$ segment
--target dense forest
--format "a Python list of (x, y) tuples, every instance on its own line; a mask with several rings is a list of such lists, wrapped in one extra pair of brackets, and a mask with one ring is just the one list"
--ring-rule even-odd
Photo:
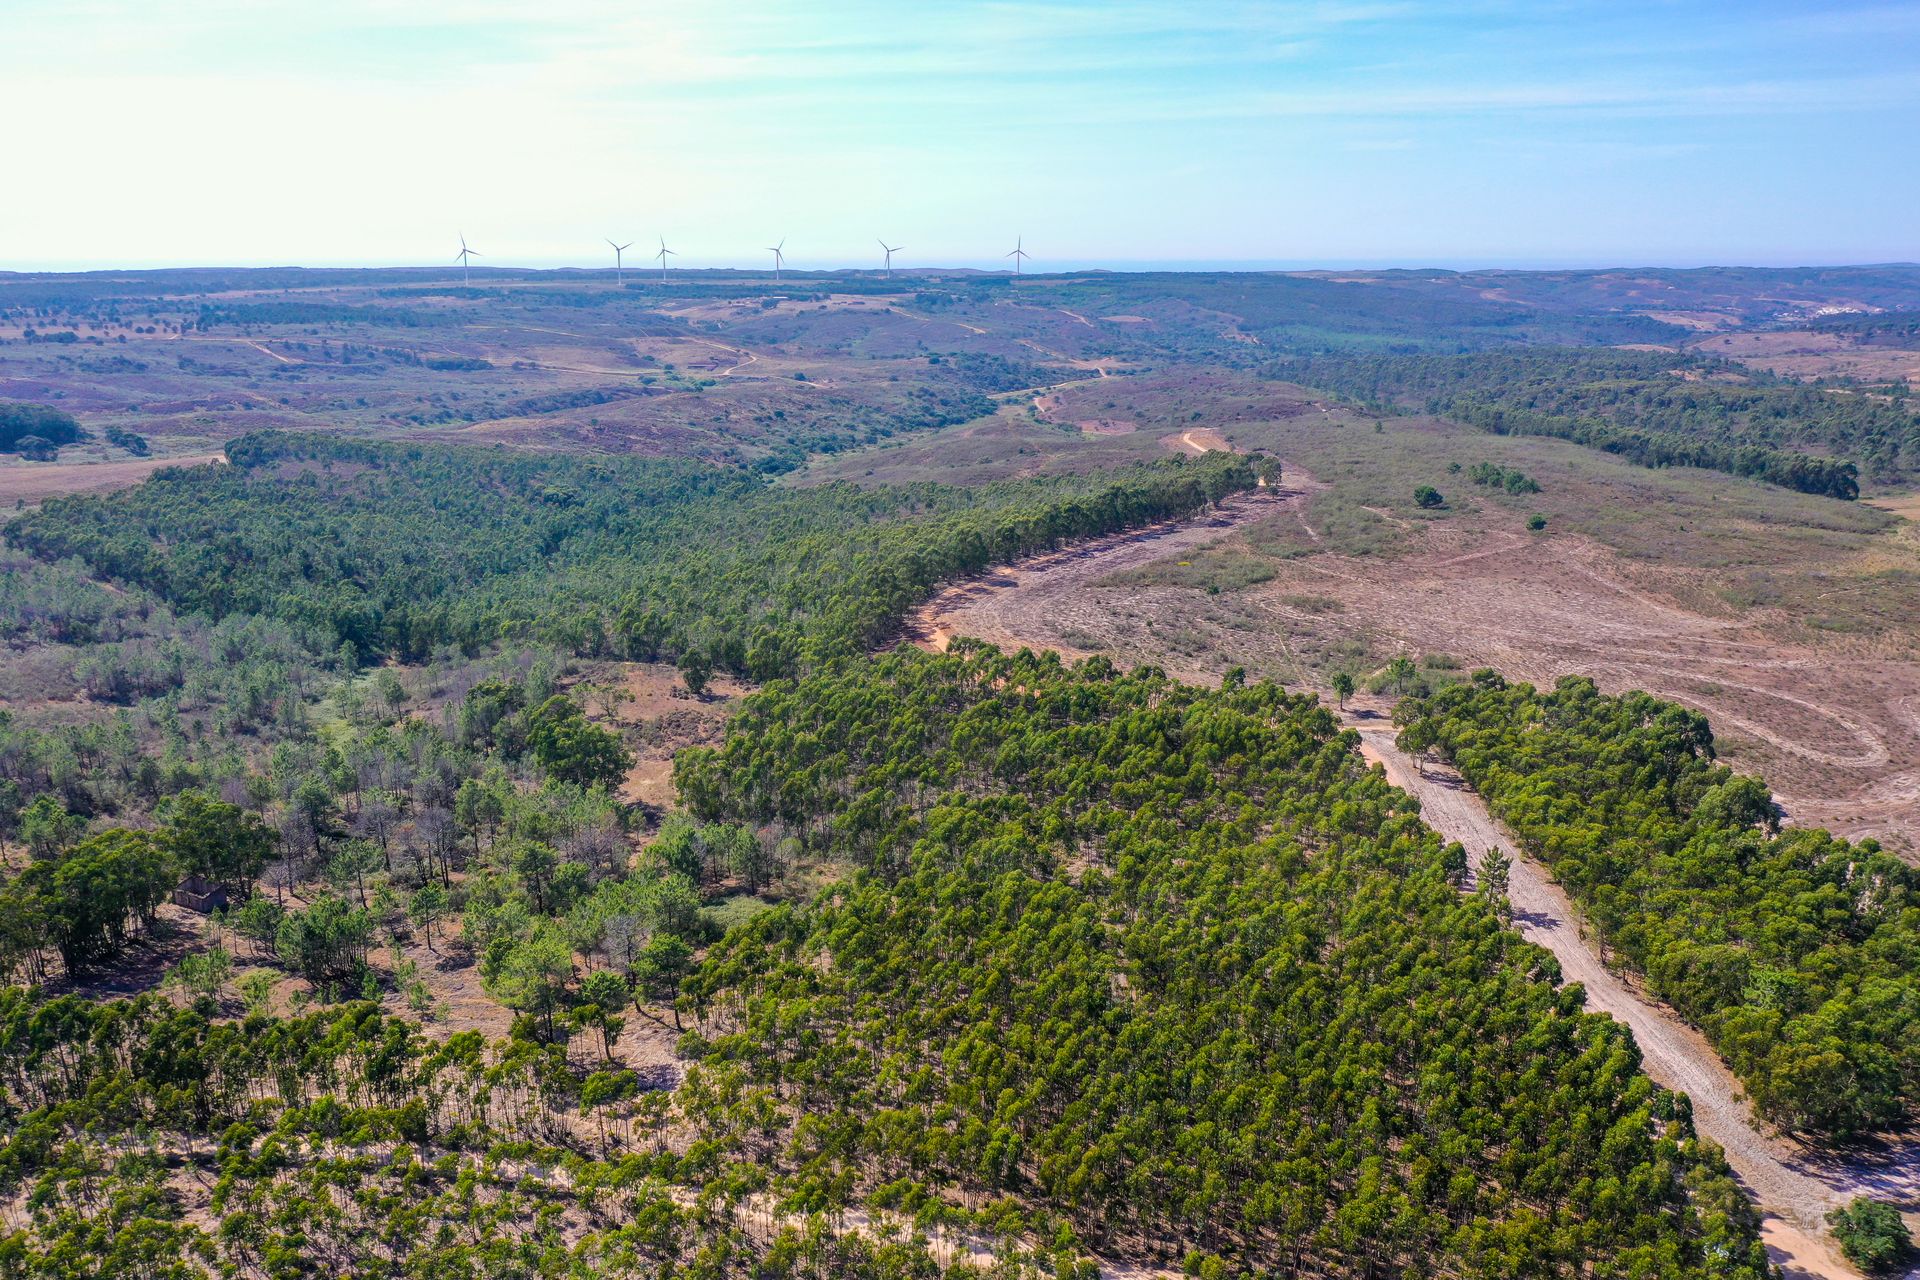
[(1551, 435), (1605, 450), (1647, 466), (1694, 466), (1720, 470), (1807, 492), (1847, 499), (1858, 497), (1858, 473), (1878, 482), (1896, 482), (1920, 471), (1920, 414), (1906, 405), (1846, 388), (1798, 384), (1711, 360), (1668, 352), (1532, 348), (1457, 355), (1396, 355), (1322, 357), (1282, 361), (1269, 366), (1270, 374), (1327, 390), (1364, 404), (1386, 408), (1418, 407), (1494, 433)]
[(538, 637), (577, 652), (679, 662), (691, 672), (736, 671), (762, 680), (873, 645), (933, 584), (1063, 542), (1193, 512), (1255, 482), (1246, 460), (1222, 454), (1169, 460), (1094, 477), (1054, 477), (980, 487), (773, 488), (747, 472), (674, 461), (368, 443), (266, 432), (230, 443), (230, 464), (168, 470), (122, 494), (58, 499), (6, 526), (9, 539), (46, 559), (78, 558), (104, 577), (145, 587), (185, 612), (266, 616), (325, 630), (364, 659), (388, 654), (416, 661), (444, 643), (478, 649), (501, 639)]
[(1409, 750), (1432, 750), (1454, 763), (1531, 853), (1544, 862), (1580, 905), (1618, 961), (1646, 976), (1652, 990), (1705, 1032), (1764, 1114), (1787, 1128), (1824, 1138), (1847, 1138), (1910, 1124), (1920, 1100), (1920, 889), (1913, 869), (1867, 840), (1853, 845), (1818, 830), (1780, 829), (1780, 814), (1764, 784), (1715, 764), (1711, 731), (1702, 715), (1646, 695), (1602, 696), (1589, 679), (1570, 677), (1546, 692), (1481, 671), (1469, 682), (1403, 703), (1397, 712)]
[(730, 934), (689, 979), (683, 997), (711, 1070), (730, 1069), (759, 1108), (764, 1151), (797, 1196), (828, 1205), (854, 1193), (895, 1200), (1013, 1195), (1061, 1213), (1094, 1248), (1180, 1260), (1204, 1275), (1767, 1275), (1751, 1214), (1717, 1154), (1694, 1140), (1684, 1103), (1640, 1076), (1631, 1038), (1611, 1020), (1582, 1013), (1579, 988), (1556, 989), (1553, 961), (1502, 926), (1489, 901), (1457, 892), (1464, 856), (1420, 824), (1414, 804), (1357, 761), (1351, 740), (1316, 701), (1233, 678), (1211, 693), (1096, 658), (1077, 666), (961, 641), (950, 655), (901, 654), (765, 689), (733, 720), (723, 747), (682, 754), (676, 777), (697, 815), (781, 827), (856, 864), (853, 881), (807, 906), (772, 910)]

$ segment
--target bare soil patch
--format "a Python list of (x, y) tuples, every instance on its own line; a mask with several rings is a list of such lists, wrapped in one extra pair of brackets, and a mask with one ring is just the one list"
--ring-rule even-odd
[(619, 666), (619, 683), (628, 697), (614, 716), (636, 757), (618, 792), (621, 800), (665, 809), (676, 799), (672, 784), (672, 756), (685, 747), (719, 742), (726, 720), (749, 688), (730, 676), (716, 675), (700, 698), (687, 692), (682, 675), (673, 665), (633, 663)]
[(1010, 648), (1026, 646), (1054, 648), (1071, 657), (1087, 657), (1093, 650), (1077, 647), (1068, 639), (1077, 625), (1093, 628), (1097, 619), (1083, 612), (1084, 593), (1094, 579), (1216, 543), (1238, 529), (1286, 510), (1303, 496), (1305, 489), (1279, 488), (1231, 498), (1197, 519), (1163, 523), (1094, 540), (1032, 558), (947, 587), (913, 612), (902, 626), (905, 640), (934, 651), (944, 651), (953, 636), (963, 634)]
[(1920, 492), (1888, 495), (1863, 499), (1866, 503), (1911, 521), (1920, 522)]
[(1170, 449), (1201, 454), (1211, 451), (1233, 452), (1234, 448), (1218, 430), (1213, 428), (1192, 428), (1164, 438), (1163, 442)]
[(1829, 376), (1846, 376), (1869, 382), (1894, 382), (1903, 380), (1920, 386), (1920, 351), (1857, 342), (1845, 334), (1812, 330), (1791, 330), (1731, 334), (1700, 342), (1699, 349), (1705, 353), (1726, 357), (1783, 375), (1808, 379)]
[(100, 491), (129, 487), (144, 480), (159, 469), (175, 466), (191, 466), (224, 461), (224, 454), (211, 453), (176, 457), (136, 459), (122, 461), (77, 463), (48, 462), (44, 463), (21, 462), (0, 466), (0, 503), (35, 505), (49, 498), (74, 493)]
[(1290, 466), (1287, 488), (1190, 526), (1159, 529), (1022, 563), (947, 590), (915, 615), (919, 637), (971, 635), (1006, 646), (1049, 647), (1074, 656), (1102, 652), (1120, 662), (1153, 662), (1191, 678), (1211, 680), (1229, 665), (1321, 688), (1330, 669), (1373, 669), (1395, 654), (1449, 654), (1461, 670), (1485, 665), (1546, 687), (1566, 675), (1588, 675), (1609, 692), (1640, 688), (1706, 712), (1729, 764), (1767, 777), (1794, 822), (1872, 838), (1910, 858), (1920, 856), (1920, 665), (1903, 646), (1850, 639), (1787, 644), (1773, 631), (1769, 610), (1706, 612), (1677, 603), (1669, 574), (1627, 560), (1584, 536), (1534, 536), (1469, 520), (1395, 521), (1395, 555), (1341, 555), (1316, 538), (1308, 499), (1314, 481)]

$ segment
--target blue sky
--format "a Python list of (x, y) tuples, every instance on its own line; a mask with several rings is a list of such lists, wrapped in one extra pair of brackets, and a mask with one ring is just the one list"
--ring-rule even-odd
[(8, 170), (36, 194), (0, 199), (0, 268), (226, 263), (384, 263), (446, 260), (460, 231), (496, 265), (598, 264), (606, 237), (671, 243), (687, 266), (757, 262), (782, 235), (793, 266), (866, 265), (886, 235), (905, 264), (986, 264), (1024, 235), (1035, 268), (1144, 263), (1550, 265), (1846, 262), (1920, 259), (1920, 3), (1246, 3), (913, 3), (596, 0), (0, 0), (0, 82), (9, 86)]

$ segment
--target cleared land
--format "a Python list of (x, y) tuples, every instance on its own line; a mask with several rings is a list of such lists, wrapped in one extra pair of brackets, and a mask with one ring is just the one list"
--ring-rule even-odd
[(110, 462), (15, 462), (0, 466), (0, 505), (35, 505), (49, 498), (80, 492), (93, 492), (126, 487), (140, 482), (161, 468), (172, 466), (189, 466), (224, 460), (222, 454), (211, 453)]
[[(1584, 984), (1589, 1006), (1631, 1026), (1653, 1079), (1692, 1098), (1698, 1129), (1724, 1148), (1733, 1168), (1768, 1215), (1765, 1240), (1786, 1277), (1850, 1277), (1858, 1275), (1834, 1250), (1824, 1233), (1824, 1213), (1860, 1194), (1912, 1204), (1920, 1195), (1920, 1165), (1906, 1149), (1875, 1149), (1841, 1159), (1764, 1132), (1754, 1123), (1737, 1082), (1700, 1034), (1605, 965), (1570, 902), (1540, 864), (1516, 854), (1508, 894), (1520, 932), (1558, 958), (1565, 980)], [(1405, 599), (1403, 619), (1420, 626), (1441, 612), (1432, 602), (1461, 595), (1463, 578), (1483, 579), (1525, 565), (1529, 576), (1471, 608), (1466, 630), (1512, 662), (1536, 662), (1549, 618), (1569, 658), (1637, 647), (1653, 661), (1698, 662), (1707, 657), (1729, 665), (1770, 661), (1715, 635), (1715, 625), (1641, 595), (1595, 568), (1596, 549), (1576, 543), (1543, 558), (1525, 538), (1441, 558), (1434, 571), (1498, 559), (1502, 564), (1400, 586), (1392, 577), (1360, 578), (1350, 557), (1344, 570), (1315, 566), (1358, 588), (1360, 600)], [(1008, 647), (1055, 648), (1080, 657), (1091, 651), (1061, 640), (1061, 634), (1086, 636), (1106, 611), (1123, 606), (1108, 596), (1110, 575), (1192, 552), (1259, 521), (1298, 518), (1315, 487), (1301, 485), (1229, 504), (1205, 519), (1091, 543), (1021, 562), (943, 592), (915, 613), (908, 639), (939, 651), (960, 634)], [(1519, 849), (1456, 775), (1438, 768), (1423, 770), (1397, 746), (1382, 703), (1356, 702), (1349, 723), (1360, 732), (1363, 755), (1385, 767), (1391, 781), (1419, 799), (1428, 825), (1466, 848), (1473, 866), (1489, 848)], [(1208, 666), (1184, 666), (1179, 652), (1156, 654), (1151, 633), (1126, 658), (1159, 662), (1173, 674), (1199, 681), (1218, 675)], [(1744, 684), (1736, 687), (1811, 713), (1809, 727), (1840, 711), (1809, 698)], [(1541, 597), (1553, 583), (1569, 584), (1555, 605), (1513, 623), (1509, 610)], [(1835, 757), (1756, 724), (1749, 727), (1794, 752)], [(1792, 667), (1766, 666), (1803, 689), (1813, 660)], [(1848, 760), (1886, 762), (1884, 744)], [(1660, 675), (1660, 666), (1615, 667), (1610, 670)], [(1598, 671), (1592, 660), (1568, 670)], [(1275, 637), (1285, 650), (1284, 620)], [(1858, 722), (1834, 720), (1844, 731)]]
[(1903, 382), (1920, 389), (1920, 351), (1857, 342), (1842, 334), (1811, 329), (1719, 335), (1697, 343), (1699, 350), (1796, 378), (1848, 377), (1871, 383)]
[[(1374, 420), (1257, 382), (1194, 376), (1128, 379), (1096, 389), (1144, 426), (1130, 441), (1212, 433), (1237, 446), (1267, 448), (1286, 458), (1285, 501), (1263, 513), (1162, 544), (1167, 550), (1017, 567), (995, 580), (1012, 589), (953, 590), (934, 603), (936, 626), (1005, 643), (1035, 643), (1213, 678), (1230, 665), (1321, 689), (1338, 669), (1364, 677), (1399, 654), (1420, 660), (1435, 680), (1484, 664), (1537, 684), (1586, 673), (1610, 690), (1641, 688), (1707, 711), (1729, 763), (1767, 775), (1795, 821), (1877, 839), (1910, 857), (1920, 855), (1920, 538), (1914, 525), (1871, 506), (1807, 497), (1694, 470), (1648, 471), (1557, 441), (1486, 436), (1423, 419)], [(1473, 485), (1466, 472), (1483, 460), (1525, 472), (1543, 492), (1518, 496)], [(1112, 442), (1058, 444), (1030, 435), (1031, 469), (1063, 466)], [(935, 445), (933, 438), (839, 460), (887, 460)], [(1439, 487), (1446, 505), (1424, 511), (1410, 497), (1420, 483)], [(1209, 404), (1206, 419), (1172, 430), (1192, 403)]]

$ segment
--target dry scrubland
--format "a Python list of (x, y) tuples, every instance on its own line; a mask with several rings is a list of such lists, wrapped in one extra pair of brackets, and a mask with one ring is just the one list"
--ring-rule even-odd
[[(1539, 684), (1579, 672), (1610, 690), (1644, 688), (1708, 712), (1728, 761), (1769, 777), (1795, 821), (1882, 840), (1911, 857), (1920, 854), (1920, 527), (1875, 508), (1811, 498), (1692, 470), (1646, 471), (1558, 441), (1493, 437), (1422, 419), (1372, 419), (1272, 386), (1202, 376), (1134, 379), (1066, 393), (1060, 412), (1124, 406), (1153, 447), (1199, 402), (1236, 447), (1271, 449), (1288, 461), (1291, 475), (1270, 510), (1251, 504), (1224, 521), (1106, 557), (1067, 555), (1000, 576), (1015, 592), (963, 586), (936, 601), (928, 622), (952, 633), (1150, 662), (1209, 678), (1231, 665), (1320, 688), (1339, 669), (1365, 676), (1399, 653), (1416, 657), (1435, 679), (1487, 664)], [(1472, 485), (1465, 470), (1482, 460), (1525, 471), (1543, 492), (1516, 497)], [(1059, 438), (1031, 467), (1078, 465), (1097, 445)], [(1410, 497), (1420, 483), (1440, 488), (1448, 505), (1423, 512)], [(933, 442), (880, 451), (879, 477)], [(1544, 531), (1527, 530), (1531, 513), (1547, 516)]]
[[(1487, 665), (1536, 684), (1586, 674), (1608, 691), (1642, 688), (1707, 712), (1725, 759), (1769, 778), (1792, 821), (1879, 840), (1920, 861), (1920, 498), (1889, 490), (1849, 504), (1690, 469), (1651, 471), (1557, 440), (1489, 435), (1425, 416), (1378, 416), (1258, 373), (1281, 340), (1346, 341), (1348, 321), (1228, 290), (1196, 306), (1173, 281), (952, 289), (914, 280), (655, 289), (634, 272), (624, 292), (601, 281), (370, 284), (233, 290), (127, 306), (118, 317), (74, 322), (74, 343), (26, 342), (19, 323), (0, 330), (0, 396), (71, 408), (96, 435), (49, 463), (0, 461), (0, 507), (135, 483), (162, 465), (207, 461), (226, 439), (265, 427), (302, 427), (412, 442), (688, 457), (753, 468), (777, 485), (986, 484), (1230, 450), (1281, 456), (1282, 482), (1233, 497), (1203, 516), (1078, 542), (945, 587), (908, 619), (904, 638), (936, 649), (961, 636), (1145, 664), (1212, 686), (1230, 666), (1321, 692), (1338, 672), (1356, 676), (1367, 750), (1422, 800), (1433, 828), (1478, 850), (1505, 837), (1462, 786), (1397, 754), (1384, 727), (1394, 689), (1363, 690), (1400, 656), (1435, 684)], [(413, 667), (289, 652), (275, 659), (274, 701), (253, 708), (256, 677), (220, 679), (225, 635), (156, 606), (111, 636), (121, 664), (148, 679), (192, 649), (186, 692), (169, 709), (107, 684), (81, 636), (23, 638), (0, 654), (0, 705), (25, 725), (82, 727), (126, 748), (231, 739), (219, 789), (288, 822), (294, 797), (243, 785), (244, 775), (326, 771), (320, 756), (417, 723), (452, 726), (478, 682), (539, 667), (632, 755), (608, 780), (616, 803), (566, 838), (624, 870), (657, 861), (679, 752), (718, 745), (749, 684), (718, 672), (696, 697), (676, 666), (507, 645), (475, 658), (444, 647)], [(1644, 275), (1383, 279), (1359, 274), (1402, 306), (1534, 305), (1563, 318), (1597, 302), (1631, 308), (1617, 345), (1704, 352), (1799, 376), (1912, 379), (1914, 351), (1853, 341), (1812, 325), (1822, 304), (1895, 305), (1893, 294), (1783, 288), (1792, 317), (1764, 313), (1745, 284)], [(1778, 1208), (1765, 1237), (1789, 1275), (1848, 1275), (1821, 1234), (1820, 1212), (1858, 1171), (1760, 1134), (1700, 1038), (1600, 963), (1578, 919), (1537, 867), (1520, 867), (1511, 894), (1523, 928), (1641, 1036), (1649, 1074), (1696, 1097), (1702, 1130), (1725, 1144), (1750, 1191)], [(481, 979), (485, 951), (401, 926), (367, 957), (387, 1013), (416, 1017), (424, 989), (431, 1034), (508, 1034), (514, 1015)], [(245, 976), (270, 975), (269, 1009), (306, 1009), (316, 993), (265, 949), (169, 904), (111, 971), (49, 987), (98, 998), (154, 990), (179, 960), (225, 943)], [(790, 858), (777, 823), (757, 831), (782, 870), (768, 882), (715, 863), (697, 875), (702, 945), (768, 908), (811, 901), (853, 869), (838, 843)], [(607, 1060), (660, 1092), (685, 1077), (666, 992), (640, 1000)], [(448, 883), (464, 892), (496, 873), (511, 895), (524, 871), (494, 869), (492, 832)], [(1107, 1276), (1171, 1275), (1150, 1240), (1125, 1240), (1133, 1261), (1102, 1260)], [(422, 810), (452, 803), (421, 769), (408, 839), (429, 843)], [(1537, 493), (1476, 486), (1471, 470), (1488, 462), (1533, 478)], [(602, 1047), (583, 1031), (561, 1054), (573, 1075), (601, 1066)], [(272, 886), (300, 906), (346, 889), (328, 878)], [(1905, 1167), (1861, 1184), (1909, 1204), (1914, 1190)], [(155, 457), (136, 457), (101, 440), (109, 426), (145, 436)], [(504, 786), (538, 794), (543, 776), (521, 758)], [(1445, 494), (1436, 508), (1414, 502), (1423, 484)], [(816, 835), (848, 815), (811, 815)], [(1424, 312), (1392, 333), (1420, 336)]]

